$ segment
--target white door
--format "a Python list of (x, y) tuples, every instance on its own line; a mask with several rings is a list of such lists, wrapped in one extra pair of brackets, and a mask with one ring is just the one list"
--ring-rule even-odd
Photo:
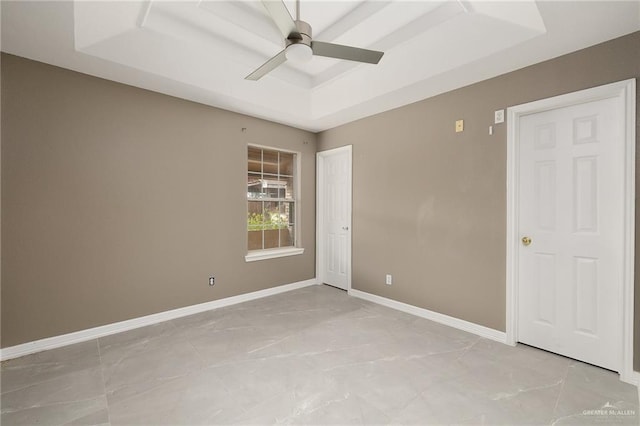
[(616, 371), (620, 371), (622, 316), (621, 296), (623, 277), (624, 159), (625, 139), (624, 104), (620, 98), (609, 98), (551, 110), (521, 117), (519, 124), (519, 206), (518, 293), (518, 341)]
[(317, 170), (318, 176), (317, 183), (318, 205), (317, 209), (318, 235), (318, 276), (322, 282), (346, 290), (350, 288), (351, 258), (351, 190), (351, 146), (318, 153)]

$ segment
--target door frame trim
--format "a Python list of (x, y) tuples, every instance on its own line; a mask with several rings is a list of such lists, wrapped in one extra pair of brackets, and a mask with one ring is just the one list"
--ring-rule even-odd
[(622, 308), (622, 332), (620, 372), (620, 380), (638, 385), (639, 376), (633, 369), (634, 275), (635, 206), (636, 94), (636, 79), (622, 81), (507, 108), (507, 175), (506, 290), (506, 343), (514, 346), (518, 340), (518, 262), (519, 174), (518, 164), (519, 152), (519, 119), (526, 115), (598, 100), (618, 97), (624, 99), (625, 141), (624, 176), (625, 182), (624, 195), (624, 234), (623, 277), (622, 294), (619, 295), (619, 304)]
[(324, 231), (322, 216), (322, 208), (324, 202), (321, 189), (324, 183), (324, 177), (322, 173), (324, 161), (326, 157), (340, 153), (346, 152), (348, 156), (349, 169), (348, 178), (348, 185), (350, 189), (350, 196), (348, 200), (349, 232), (349, 240), (347, 246), (347, 256), (349, 260), (347, 267), (347, 292), (351, 291), (352, 277), (352, 221), (353, 175), (353, 162), (352, 145), (347, 145), (338, 148), (322, 151), (316, 153), (316, 276), (319, 284), (324, 283), (324, 265), (326, 260), (324, 254), (324, 245), (321, 237)]

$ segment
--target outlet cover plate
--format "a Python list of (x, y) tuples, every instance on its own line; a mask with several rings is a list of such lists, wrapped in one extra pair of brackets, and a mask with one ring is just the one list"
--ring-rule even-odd
[(500, 110), (498, 110), (494, 112), (494, 124), (499, 124), (504, 122), (504, 109)]

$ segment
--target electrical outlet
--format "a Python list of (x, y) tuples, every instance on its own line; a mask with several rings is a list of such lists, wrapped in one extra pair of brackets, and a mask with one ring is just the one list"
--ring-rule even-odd
[(385, 280), (386, 285), (392, 285), (392, 276), (391, 274), (387, 274), (386, 277), (386, 282)]
[(214, 286), (215, 284), (215, 277), (209, 277), (209, 286)]
[(494, 112), (494, 124), (499, 124), (504, 122), (504, 110), (502, 109), (503, 110), (498, 110)]
[(455, 123), (455, 129), (456, 133), (463, 132), (464, 130), (464, 120), (457, 120)]

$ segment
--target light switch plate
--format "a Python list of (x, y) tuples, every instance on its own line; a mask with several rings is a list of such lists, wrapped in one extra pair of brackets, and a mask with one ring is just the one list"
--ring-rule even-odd
[(501, 110), (498, 110), (494, 112), (494, 124), (504, 123), (504, 109)]
[(464, 120), (457, 120), (455, 124), (455, 129), (456, 133), (461, 132), (463, 132), (464, 128)]

